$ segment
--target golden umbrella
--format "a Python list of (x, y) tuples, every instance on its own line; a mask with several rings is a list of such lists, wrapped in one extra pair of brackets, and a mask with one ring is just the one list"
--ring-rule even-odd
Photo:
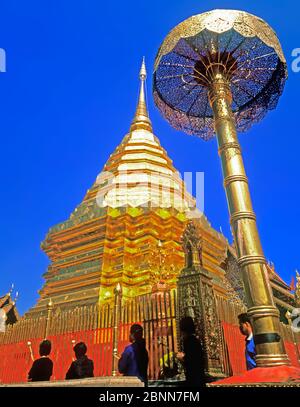
[(275, 108), (287, 77), (286, 62), (279, 42), (274, 32), (266, 22), (259, 18), (246, 12), (233, 10), (213, 10), (187, 19), (177, 26), (167, 35), (156, 56), (153, 83), (153, 91), (155, 103), (168, 122), (177, 129), (200, 137), (207, 141), (216, 134), (222, 166), (231, 224), (248, 302), (248, 313), (253, 322), (254, 338), (257, 349), (257, 366), (270, 366), (290, 364), (280, 335), (279, 314), (274, 302), (266, 268), (266, 262), (261, 245), (249, 191), (248, 181), (245, 171), (237, 131), (246, 131), (253, 123), (262, 119), (267, 111)]

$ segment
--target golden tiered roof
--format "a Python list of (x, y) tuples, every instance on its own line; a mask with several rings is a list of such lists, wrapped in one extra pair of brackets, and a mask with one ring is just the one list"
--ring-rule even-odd
[(180, 211), (186, 211), (195, 207), (195, 200), (186, 190), (184, 184), (167, 153), (161, 146), (158, 138), (154, 135), (146, 104), (145, 91), (146, 70), (144, 59), (140, 72), (140, 91), (135, 115), (131, 124), (130, 130), (108, 160), (93, 187), (86, 195), (85, 201), (96, 200), (99, 206), (114, 208), (128, 207), (133, 208), (145, 207), (158, 208), (174, 208)]

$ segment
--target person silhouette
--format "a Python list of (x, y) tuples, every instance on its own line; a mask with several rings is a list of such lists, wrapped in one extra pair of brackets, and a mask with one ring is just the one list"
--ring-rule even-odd
[(183, 351), (177, 353), (177, 359), (183, 363), (186, 379), (184, 385), (191, 387), (205, 387), (205, 359), (203, 349), (200, 340), (196, 337), (195, 333), (196, 333), (193, 319), (189, 316), (185, 316), (180, 321), (180, 330), (182, 342)]
[(52, 375), (53, 371), (53, 363), (49, 356), (51, 352), (51, 342), (48, 340), (43, 340), (39, 346), (39, 350), (40, 358), (34, 361), (30, 370), (28, 374), (28, 381), (34, 382), (35, 381), (49, 381)]
[(130, 334), (129, 339), (131, 344), (126, 347), (119, 360), (118, 365), (119, 372), (127, 376), (136, 376), (147, 385), (147, 381), (148, 379), (147, 375), (148, 363), (148, 352), (145, 346), (145, 340), (143, 337), (143, 329), (141, 325), (137, 324), (133, 324), (130, 329)]
[(243, 313), (239, 315), (238, 314), (239, 327), (241, 334), (245, 336), (245, 352), (246, 366), (247, 370), (251, 370), (257, 366), (255, 358), (256, 358), (256, 350), (255, 343), (253, 337), (253, 331), (250, 319), (247, 313)]
[(66, 380), (75, 379), (79, 379), (91, 377), (94, 377), (94, 366), (93, 361), (86, 356), (87, 348), (86, 344), (84, 342), (80, 342), (75, 345), (73, 349), (75, 353), (76, 360), (72, 362), (68, 371), (66, 374)]

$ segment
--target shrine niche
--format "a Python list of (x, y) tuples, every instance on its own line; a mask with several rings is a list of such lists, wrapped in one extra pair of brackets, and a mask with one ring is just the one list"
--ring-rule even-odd
[(178, 317), (177, 326), (181, 318), (188, 316), (192, 317), (195, 323), (196, 329), (196, 335), (202, 343), (206, 357), (206, 372), (208, 377), (222, 377), (221, 348), (221, 330), (217, 312), (211, 273), (203, 267), (203, 239), (201, 235), (201, 228), (195, 219), (188, 222), (186, 227), (182, 236), (182, 245), (185, 255), (185, 266), (182, 270), (179, 276), (177, 285), (178, 295)]

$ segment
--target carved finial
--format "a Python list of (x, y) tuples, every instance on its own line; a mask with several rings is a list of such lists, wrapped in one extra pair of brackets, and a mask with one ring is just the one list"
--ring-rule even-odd
[(145, 63), (145, 58), (143, 55), (142, 63), (140, 71), (140, 76), (139, 74), (140, 79), (144, 81), (145, 80), (146, 80), (147, 75)]

